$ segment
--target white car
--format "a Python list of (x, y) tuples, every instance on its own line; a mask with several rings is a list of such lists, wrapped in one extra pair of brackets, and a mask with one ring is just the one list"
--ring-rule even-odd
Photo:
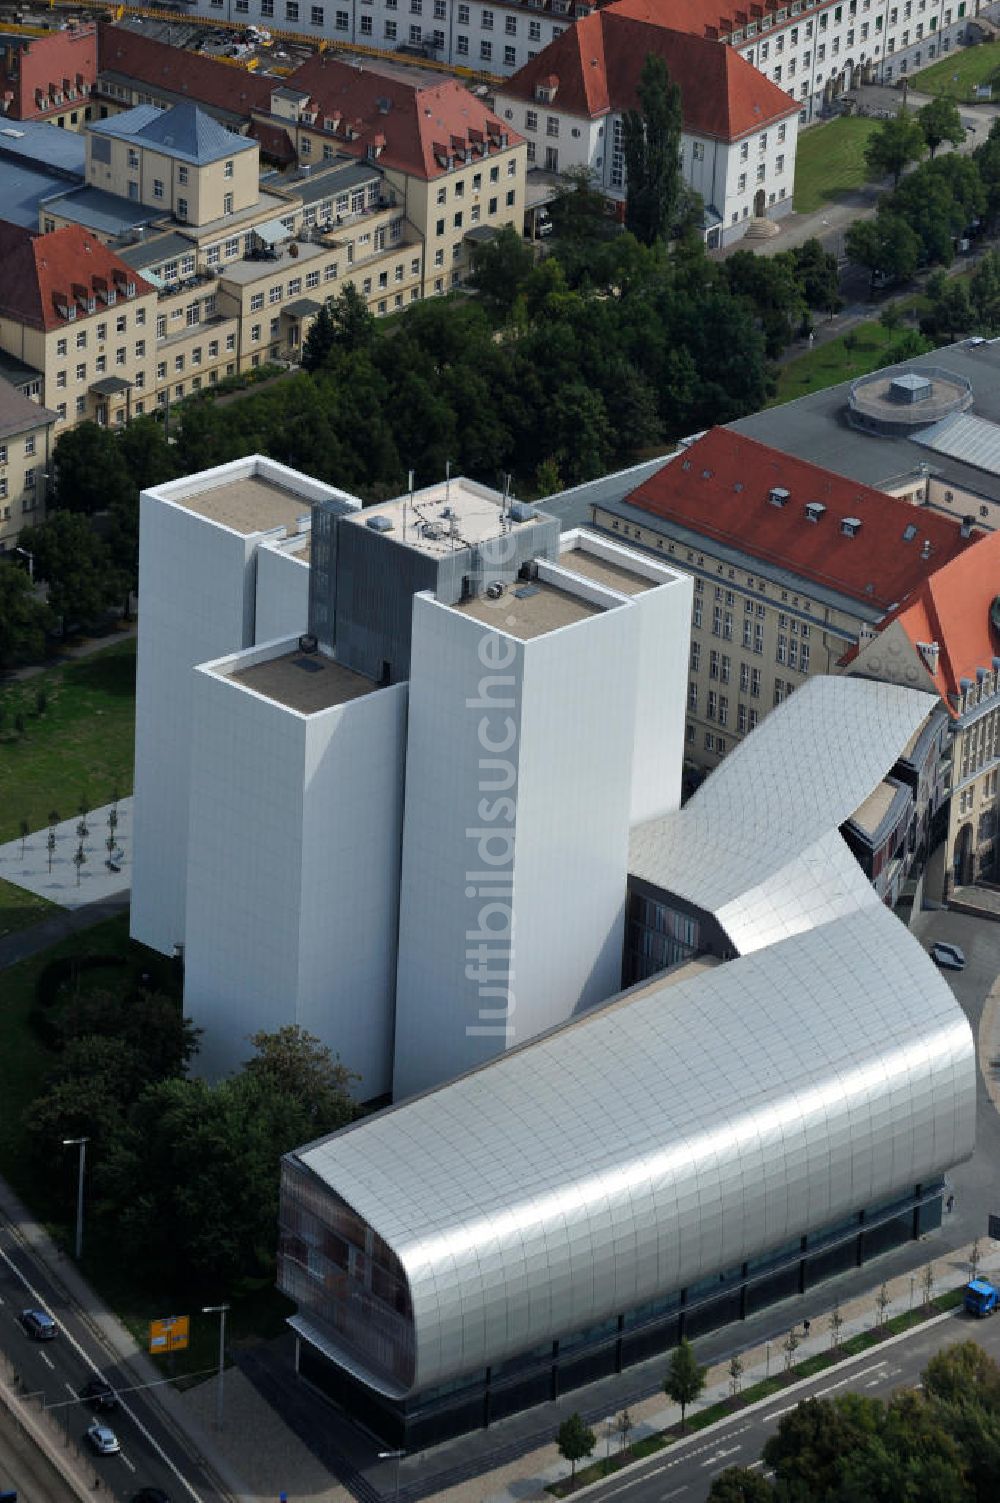
[(115, 1432), (108, 1427), (95, 1420), (86, 1430), (86, 1439), (97, 1455), (109, 1455), (118, 1453), (120, 1449), (120, 1443)]

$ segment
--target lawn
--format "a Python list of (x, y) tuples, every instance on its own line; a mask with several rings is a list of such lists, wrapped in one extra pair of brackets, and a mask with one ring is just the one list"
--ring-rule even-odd
[(868, 170), (863, 151), (872, 132), (877, 129), (877, 122), (867, 118), (843, 116), (829, 123), (811, 127), (801, 133), (798, 140), (794, 189), (794, 209), (800, 213), (812, 213), (838, 200), (846, 193), (862, 186), (868, 179)]
[(19, 836), (22, 819), (34, 830), (44, 827), (53, 809), (66, 819), (75, 815), (82, 801), (92, 808), (110, 801), (116, 789), (122, 797), (132, 791), (135, 706), (135, 642), (128, 639), (90, 656), (24, 680), (0, 686), (0, 844)]
[(30, 927), (46, 916), (58, 911), (57, 905), (24, 889), (0, 879), (0, 939), (17, 931)]
[(909, 82), (913, 90), (928, 94), (950, 97), (965, 103), (975, 103), (975, 85), (990, 82), (995, 96), (1000, 78), (1000, 43), (992, 42), (965, 48), (953, 55), (944, 58), (915, 75)]
[(900, 330), (890, 333), (876, 319), (859, 325), (848, 334), (817, 346), (779, 368), (776, 394), (769, 405), (776, 406), (810, 393), (869, 373), (902, 357), (894, 349), (912, 331)]

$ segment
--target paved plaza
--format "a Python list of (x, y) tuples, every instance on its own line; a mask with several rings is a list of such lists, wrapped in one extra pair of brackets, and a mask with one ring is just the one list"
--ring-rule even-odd
[[(54, 845), (50, 854), (48, 847), (50, 830), (46, 827), (0, 846), (0, 878), (71, 911), (127, 893), (131, 882), (132, 801), (130, 797), (88, 812), (84, 821), (86, 833), (80, 831), (81, 817), (77, 815), (54, 825)], [(78, 866), (74, 859), (81, 846), (85, 860)], [(118, 822), (113, 830), (109, 820), (114, 808)], [(114, 844), (110, 855), (106, 841), (114, 835)]]

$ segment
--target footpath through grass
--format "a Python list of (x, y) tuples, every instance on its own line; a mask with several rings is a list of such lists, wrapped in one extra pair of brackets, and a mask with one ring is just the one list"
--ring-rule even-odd
[(993, 41), (966, 48), (933, 64), (910, 79), (910, 86), (914, 91), (952, 98), (960, 102), (971, 104), (976, 102), (976, 85), (990, 83), (995, 98), (1000, 87), (1000, 42)]
[[(948, 1291), (932, 1299), (929, 1304), (903, 1313), (886, 1321), (880, 1329), (861, 1332), (827, 1351), (816, 1354), (741, 1391), (738, 1396), (716, 1402), (688, 1417), (684, 1434), (697, 1432), (783, 1390), (802, 1379), (814, 1376), (846, 1358), (876, 1347), (888, 1338), (918, 1326), (934, 1316), (958, 1307), (963, 1301), (963, 1288)], [(577, 1470), (574, 1486), (566, 1479), (547, 1485), (546, 1491), (556, 1497), (568, 1497), (579, 1488), (613, 1474), (629, 1464), (661, 1451), (683, 1437), (679, 1424), (669, 1429), (644, 1438), (624, 1450)]]
[(798, 139), (794, 188), (794, 210), (799, 213), (811, 213), (838, 201), (847, 193), (862, 187), (869, 177), (864, 151), (869, 137), (877, 128), (878, 122), (868, 118), (843, 116), (829, 123), (813, 126), (801, 132)]
[(18, 837), (23, 819), (32, 831), (44, 828), (53, 809), (64, 819), (75, 815), (82, 800), (94, 808), (110, 801), (116, 788), (122, 797), (132, 791), (135, 711), (135, 643), (133, 638), (30, 678), (0, 686), (0, 844)]
[(904, 327), (891, 332), (875, 319), (860, 324), (843, 335), (816, 346), (778, 368), (776, 392), (768, 406), (777, 406), (808, 394), (866, 374), (920, 352), (913, 344), (914, 330)]

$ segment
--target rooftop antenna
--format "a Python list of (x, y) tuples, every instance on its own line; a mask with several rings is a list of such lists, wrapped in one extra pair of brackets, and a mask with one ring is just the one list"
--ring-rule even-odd
[(451, 463), (450, 459), (446, 461), (446, 497), (445, 495), (446, 504), (450, 504), (450, 477)]
[[(408, 472), (408, 479), (407, 486), (410, 504), (413, 504), (414, 482), (414, 471), (411, 467)], [(403, 535), (404, 541), (406, 536), (407, 516), (407, 501), (404, 494), (403, 511)]]

